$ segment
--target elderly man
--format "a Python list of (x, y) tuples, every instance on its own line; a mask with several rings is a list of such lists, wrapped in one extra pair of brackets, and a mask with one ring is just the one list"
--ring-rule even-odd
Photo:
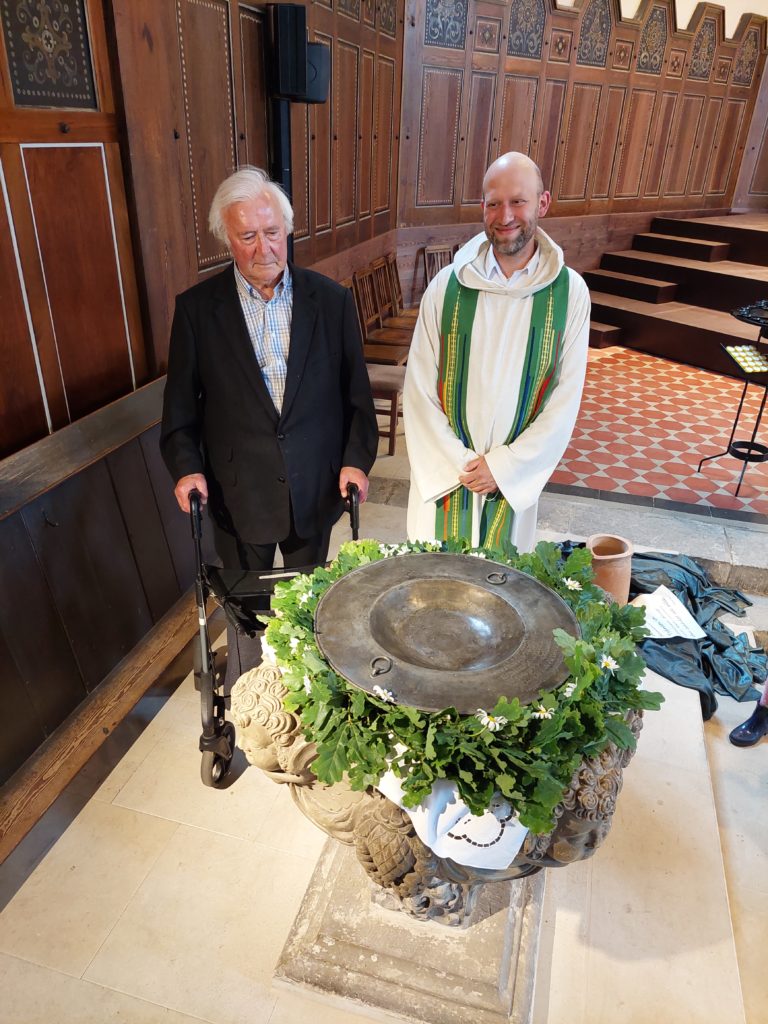
[(411, 469), (407, 535), (413, 539), (467, 538), (474, 545), (498, 546), (508, 540), (524, 551), (534, 547), (538, 498), (568, 444), (578, 411), (586, 366), (590, 312), (588, 289), (580, 276), (564, 266), (562, 250), (537, 226), (552, 201), (537, 166), (525, 155), (513, 152), (503, 155), (490, 166), (483, 181), (483, 215), (485, 231), (466, 243), (426, 289), (410, 351), (404, 391), (405, 430)]
[(348, 290), (317, 273), (291, 265), (287, 260), (287, 239), (293, 228), (293, 213), (286, 195), (258, 169), (246, 167), (227, 178), (218, 188), (210, 210), (209, 228), (230, 249), (235, 263), (178, 296), (171, 337), (161, 436), (161, 451), (175, 484), (175, 496), (182, 511), (189, 512), (189, 493), (196, 488), (211, 511), (217, 550), (226, 568), (271, 569), (278, 544), (287, 568), (322, 563), (326, 559), (332, 525), (341, 514), (348, 483), (356, 483), (364, 502), (368, 487), (367, 473), (375, 460), (378, 432), (353, 299)]

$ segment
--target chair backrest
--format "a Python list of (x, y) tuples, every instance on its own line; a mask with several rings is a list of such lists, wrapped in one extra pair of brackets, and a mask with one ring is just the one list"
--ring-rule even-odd
[(442, 269), (451, 264), (453, 257), (453, 250), (450, 245), (442, 246), (434, 245), (436, 246), (426, 246), (423, 251), (424, 253), (424, 260), (425, 280), (428, 284), (436, 274)]
[(352, 292), (357, 320), (359, 331), (360, 329), (361, 340), (364, 345), (365, 335), (362, 326), (362, 319), (356, 291), (353, 283), (353, 279), (351, 277), (340, 280), (339, 284), (348, 289)]
[(362, 326), (365, 334), (369, 328), (381, 328), (381, 319), (377, 305), (372, 267), (368, 267), (362, 270), (355, 271), (353, 277), (355, 293)]
[(385, 257), (390, 273), (391, 292), (395, 305), (395, 315), (399, 315), (404, 308), (403, 295), (397, 260), (396, 252), (388, 252)]
[(399, 312), (393, 292), (389, 266), (386, 257), (381, 257), (373, 261), (371, 267), (373, 274), (374, 288), (378, 311), (382, 321), (389, 317), (396, 316)]

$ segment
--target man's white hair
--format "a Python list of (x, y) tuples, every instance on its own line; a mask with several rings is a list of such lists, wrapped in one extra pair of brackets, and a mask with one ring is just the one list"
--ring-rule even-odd
[(227, 208), (237, 203), (250, 201), (264, 194), (269, 195), (278, 206), (283, 216), (287, 234), (293, 233), (293, 212), (291, 204), (283, 189), (276, 183), (271, 181), (263, 170), (249, 165), (245, 165), (228, 177), (219, 185), (211, 204), (208, 221), (209, 230), (220, 241), (228, 245), (229, 240), (224, 221), (224, 214)]

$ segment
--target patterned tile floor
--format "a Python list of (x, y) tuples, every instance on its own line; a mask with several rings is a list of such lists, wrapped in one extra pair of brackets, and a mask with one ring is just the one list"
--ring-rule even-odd
[[(608, 498), (732, 518), (751, 519), (768, 515), (768, 463), (748, 465), (738, 498), (734, 493), (743, 463), (727, 455), (704, 464), (701, 474), (696, 472), (700, 459), (725, 450), (743, 388), (742, 382), (623, 348), (618, 347), (591, 351), (581, 409), (571, 443), (551, 480), (550, 490), (584, 493)], [(734, 440), (750, 439), (764, 389), (751, 385)], [(768, 409), (756, 439), (768, 444)]]

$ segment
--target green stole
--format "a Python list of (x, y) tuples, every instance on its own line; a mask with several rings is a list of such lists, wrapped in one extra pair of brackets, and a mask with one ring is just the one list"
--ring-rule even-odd
[[(522, 377), (513, 424), (505, 443), (509, 445), (522, 433), (545, 407), (558, 381), (568, 304), (569, 274), (564, 266), (553, 283), (534, 294), (532, 314)], [(471, 338), (479, 291), (460, 285), (454, 271), (448, 282), (442, 312), (438, 377), (438, 396), (452, 429), (466, 447), (475, 450), (467, 423), (466, 400), (470, 361)], [(461, 486), (436, 502), (436, 540), (463, 538), (471, 541), (472, 531), (473, 493)], [(514, 512), (499, 490), (486, 496), (482, 513), (479, 544), (498, 548), (510, 536)]]

